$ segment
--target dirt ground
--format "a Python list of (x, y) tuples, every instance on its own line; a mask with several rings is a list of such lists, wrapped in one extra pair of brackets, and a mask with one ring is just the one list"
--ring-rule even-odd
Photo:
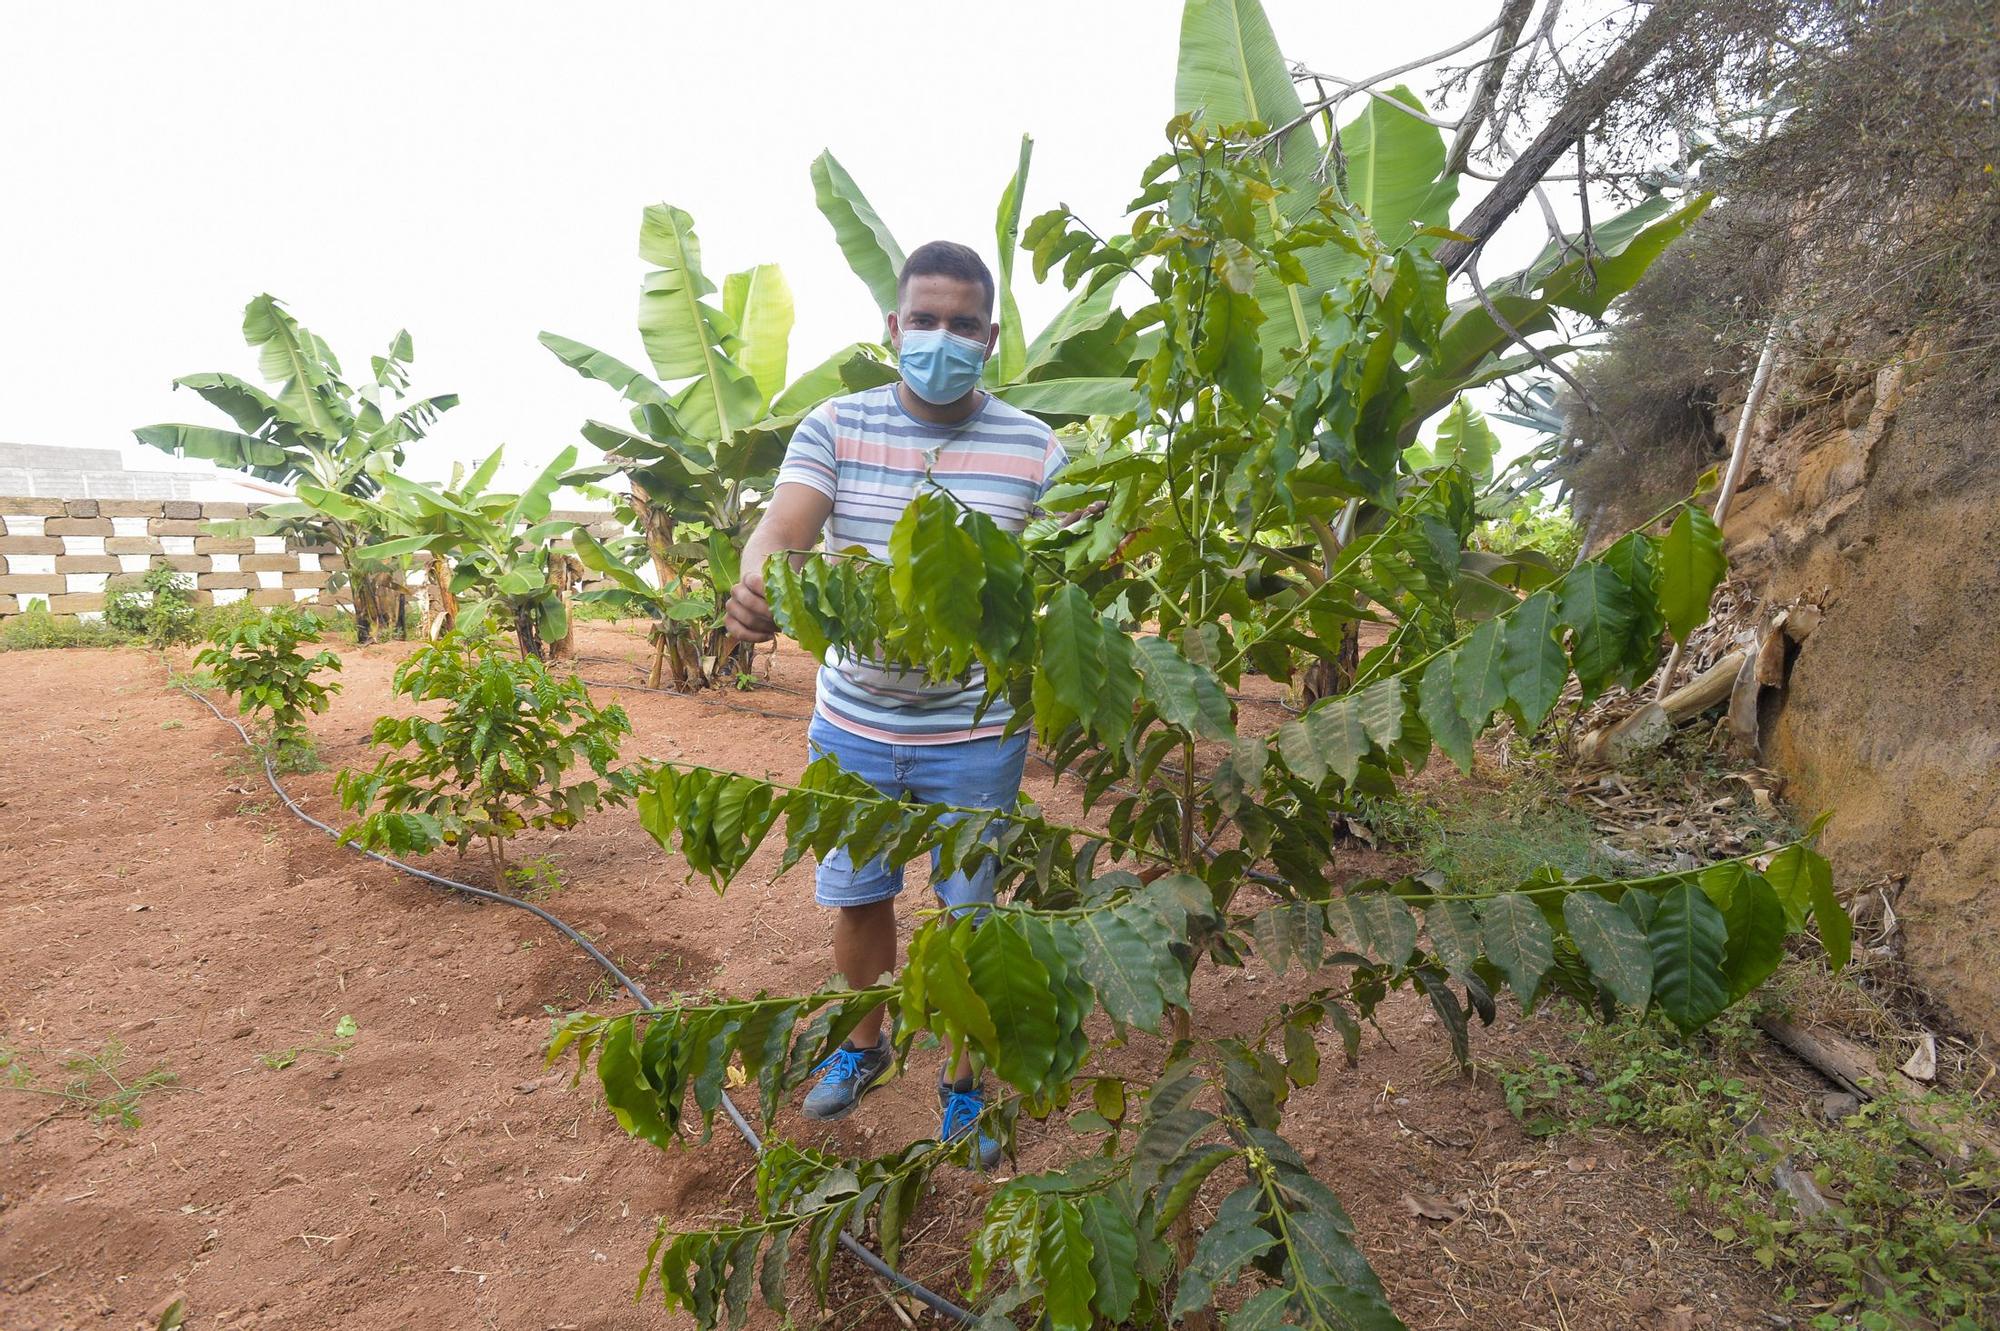
[[(710, 1145), (665, 1154), (622, 1135), (593, 1092), (540, 1062), (552, 1013), (617, 1003), (588, 959), (528, 914), (457, 899), (342, 850), (277, 806), (228, 728), (166, 685), (158, 657), (127, 650), (0, 656), (0, 852), (13, 869), (0, 902), (0, 1041), (48, 1085), (64, 1052), (124, 1045), (123, 1077), (162, 1066), (176, 1081), (143, 1097), (137, 1128), (98, 1123), (37, 1093), (0, 1095), (0, 1328), (147, 1327), (179, 1294), (192, 1327), (616, 1328), (685, 1325), (631, 1292), (658, 1218), (688, 1224), (747, 1205), (750, 1153), (723, 1125)], [(1292, 1098), (1286, 1130), (1343, 1197), (1398, 1311), (1413, 1328), (1733, 1328), (1784, 1324), (1770, 1279), (1718, 1248), (1674, 1202), (1664, 1168), (1617, 1141), (1545, 1144), (1520, 1132), (1491, 1076), (1460, 1077), (1428, 1009), (1404, 996), (1386, 1004), (1354, 1070), (1329, 1057), (1321, 1084)], [(547, 856), (563, 879), (544, 904), (587, 933), (654, 991), (805, 989), (829, 980), (825, 915), (811, 903), (809, 865), (769, 883), (773, 850), (721, 899), (644, 835), (626, 809), (565, 835), (521, 837), (519, 863)], [(786, 776), (802, 767), (811, 675), (801, 653), (778, 652), (767, 689), (727, 699), (772, 717), (652, 693), (598, 691), (627, 707), (637, 731), (626, 752)], [(387, 680), (405, 646), (344, 649), (344, 691), (315, 726), (327, 771), (288, 782), (310, 810), (337, 823), (330, 771), (368, 762), (367, 729), (392, 703)], [(873, 1152), (935, 1131), (932, 1052), (835, 1130), (787, 1116), (780, 1128), (805, 1141)], [(950, 1290), (965, 1261), (963, 1228), (993, 1184), (962, 1173), (948, 1178), (911, 1226), (905, 1268)], [(1212, 1034), (1253, 1027), (1272, 1002), (1273, 979), (1259, 968), (1197, 985), (1198, 1023)], [(579, 672), (590, 681), (638, 682), (643, 639), (623, 626), (582, 625)], [(898, 1326), (865, 1272), (842, 1259), (828, 1326)], [(1479, 1059), (1514, 1059), (1557, 1028), (1504, 1015), (1474, 1040)], [(1023, 1168), (1046, 1168), (1076, 1146), (1059, 1125), (1023, 1124)], [(1057, 815), (1077, 816), (1072, 798), (1031, 765), (1028, 791)], [(359, 1026), (345, 1054), (328, 1053), (343, 1015)]]

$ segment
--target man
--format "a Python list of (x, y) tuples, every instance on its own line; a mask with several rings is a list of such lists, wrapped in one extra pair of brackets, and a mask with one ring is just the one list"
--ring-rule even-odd
[[(808, 551), (826, 535), (831, 550), (857, 546), (886, 559), (891, 528), (920, 489), (937, 487), (1018, 533), (1066, 457), (1047, 425), (980, 389), (980, 373), (998, 338), (992, 274), (971, 248), (939, 240), (913, 251), (898, 276), (898, 309), (887, 318), (887, 338), (898, 353), (900, 381), (827, 401), (799, 424), (790, 444), (771, 501), (744, 549), (742, 581), (730, 592), (726, 621), (737, 640), (762, 643), (776, 635), (761, 571), (771, 553)], [(1017, 798), (1027, 747), (1026, 731), (1003, 737), (1011, 712), (1003, 700), (979, 714), (985, 679), (977, 666), (963, 679), (936, 685), (874, 662), (841, 658), (820, 669), (808, 744), (889, 796), (975, 808), (1009, 808)], [(898, 964), (894, 902), (903, 885), (903, 867), (876, 860), (859, 866), (840, 850), (818, 864), (815, 897), (835, 910), (832, 955), (850, 987), (873, 985)], [(802, 1110), (816, 1120), (843, 1118), (892, 1065), (889, 1037), (877, 1008), (822, 1065)], [(986, 1099), (964, 1050), (955, 1050), (950, 1075), (940, 1080), (941, 1140), (952, 1141), (976, 1130)], [(955, 874), (932, 885), (946, 907), (973, 909), (994, 899), (991, 866), (975, 876)], [(982, 1130), (977, 1145), (982, 1166), (997, 1165), (1001, 1148)]]

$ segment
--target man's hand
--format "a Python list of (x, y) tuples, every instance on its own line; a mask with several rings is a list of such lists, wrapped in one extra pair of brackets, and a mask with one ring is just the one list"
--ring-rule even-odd
[(730, 591), (726, 607), (726, 628), (731, 637), (740, 642), (755, 644), (769, 641), (776, 636), (777, 627), (767, 602), (765, 580), (761, 570), (746, 567), (741, 579)]
[[(768, 559), (780, 552), (803, 552), (818, 544), (834, 503), (831, 498), (808, 484), (781, 483), (776, 486), (771, 502), (741, 551), (741, 578), (729, 592), (725, 613), (725, 629), (736, 641), (755, 644), (770, 641), (777, 635), (777, 626), (769, 608), (764, 571)], [(803, 553), (791, 553), (794, 568), (804, 560)]]

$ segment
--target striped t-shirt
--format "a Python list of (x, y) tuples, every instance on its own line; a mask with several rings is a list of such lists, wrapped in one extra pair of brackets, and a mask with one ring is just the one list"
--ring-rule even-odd
[[(1066, 455), (1046, 423), (989, 395), (975, 415), (957, 425), (939, 426), (915, 418), (901, 404), (896, 383), (828, 400), (797, 425), (776, 482), (806, 484), (834, 500), (824, 535), (829, 551), (857, 547), (886, 560), (891, 529), (920, 489), (934, 484), (1011, 532), (1021, 532)], [(923, 745), (951, 743), (1001, 734), (1013, 714), (1003, 698), (978, 713), (985, 691), (984, 671), (976, 663), (964, 680), (928, 684), (921, 675), (843, 656), (824, 663), (817, 680), (817, 712), (831, 724), (863, 737), (890, 744)]]

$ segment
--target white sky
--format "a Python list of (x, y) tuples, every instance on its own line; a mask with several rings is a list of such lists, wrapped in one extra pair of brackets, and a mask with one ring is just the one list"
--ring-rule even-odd
[[(792, 369), (881, 331), (865, 288), (848, 270), (813, 199), (808, 166), (824, 147), (842, 159), (906, 249), (933, 237), (964, 239), (992, 258), (994, 209), (1025, 130), (1037, 140), (1024, 218), (1061, 202), (1115, 226), (1170, 113), (1180, 9), (1177, 0), (779, 3), (287, 3), (145, 2), (7, 6), (0, 84), (0, 440), (126, 449), (129, 466), (159, 467), (165, 456), (132, 441), (131, 428), (158, 421), (227, 422), (171, 379), (209, 369), (256, 376), (239, 331), (243, 303), (267, 289), (331, 344), (353, 377), (399, 326), (415, 334), (417, 389), (464, 397), (409, 460), (413, 475), (432, 477), (505, 441), (513, 479), (573, 441), (584, 418), (623, 420), (612, 391), (573, 375), (535, 342), (549, 328), (644, 366), (635, 327), (640, 209), (666, 199), (694, 213), (711, 279), (761, 260), (781, 263), (797, 298)], [(1417, 0), (1394, 6), (1264, 0), (1287, 55), (1354, 77), (1388, 67), (1484, 25), (1493, 0)], [(1063, 301), (1059, 285), (1035, 289), (1023, 255), (1016, 288), (1030, 337)], [(1520, 253), (1540, 244), (1532, 223)]]

